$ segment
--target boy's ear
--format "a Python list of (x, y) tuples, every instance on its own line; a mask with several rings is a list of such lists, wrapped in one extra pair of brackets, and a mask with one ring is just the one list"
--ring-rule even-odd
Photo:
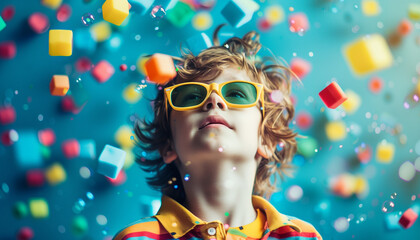
[(269, 158), (273, 155), (273, 153), (268, 146), (262, 143), (262, 138), (263, 137), (259, 136), (259, 140), (257, 152), (258, 154), (259, 155), (264, 158), (268, 159)]
[(172, 145), (173, 144), (168, 144), (167, 147), (166, 147), (162, 150), (161, 155), (163, 159), (166, 164), (169, 164), (178, 158), (177, 154), (174, 149)]

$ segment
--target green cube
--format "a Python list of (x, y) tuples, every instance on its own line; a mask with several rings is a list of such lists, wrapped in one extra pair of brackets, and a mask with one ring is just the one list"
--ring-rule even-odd
[(303, 138), (298, 140), (297, 143), (297, 151), (306, 158), (310, 158), (315, 155), (316, 152), (315, 151), (318, 146), (317, 140), (313, 138), (308, 136), (307, 138)]
[(6, 24), (0, 15), (0, 31), (2, 31), (6, 26)]
[(193, 8), (189, 5), (183, 2), (179, 1), (175, 4), (175, 6), (174, 7), (167, 11), (167, 15), (166, 16), (169, 22), (170, 21), (174, 26), (178, 27), (182, 27), (186, 25), (192, 18), (195, 14), (195, 12)]
[(27, 216), (28, 214), (28, 209), (25, 203), (20, 201), (19, 201), (15, 203), (13, 209), (13, 213), (16, 218), (23, 218)]
[(75, 217), (74, 216), (72, 223), (72, 230), (74, 234), (78, 236), (82, 235), (86, 233), (88, 229), (88, 223), (85, 217), (80, 215)]

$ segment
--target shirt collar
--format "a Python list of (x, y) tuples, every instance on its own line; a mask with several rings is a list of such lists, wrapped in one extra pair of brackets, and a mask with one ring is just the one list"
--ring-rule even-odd
[[(181, 237), (198, 225), (207, 223), (196, 216), (175, 200), (168, 196), (162, 194), (161, 207), (155, 216), (167, 231), (175, 238), (179, 238)], [(234, 229), (238, 230), (251, 237), (257, 233), (253, 233), (255, 229), (259, 229), (261, 225), (267, 228), (271, 231), (284, 226), (289, 226), (299, 232), (303, 232), (296, 224), (292, 223), (286, 215), (279, 213), (273, 205), (262, 197), (256, 195), (252, 195), (252, 203), (257, 212), (257, 218), (241, 230), (237, 227), (231, 227)], [(262, 210), (264, 214), (260, 214)], [(265, 220), (267, 225), (264, 224)]]

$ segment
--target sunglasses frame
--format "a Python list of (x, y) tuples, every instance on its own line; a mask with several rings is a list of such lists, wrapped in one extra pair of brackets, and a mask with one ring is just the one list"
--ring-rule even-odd
[[(228, 107), (237, 108), (246, 108), (251, 107), (256, 105), (259, 100), (261, 101), (261, 105), (262, 115), (264, 118), (264, 97), (262, 97), (264, 90), (262, 84), (243, 80), (232, 80), (220, 84), (216, 83), (207, 84), (200, 82), (186, 82), (178, 84), (168, 87), (164, 88), (164, 96), (166, 116), (168, 120), (168, 108), (167, 103), (169, 102), (170, 106), (177, 111), (186, 111), (202, 107), (209, 97), (213, 91), (213, 90), (221, 97)], [(238, 104), (234, 104), (230, 103), (225, 99), (221, 93), (222, 87), (230, 83), (234, 83), (237, 82), (242, 82), (246, 83), (251, 84), (256, 87), (257, 93), (257, 97), (254, 103), (244, 105)], [(194, 106), (184, 107), (175, 107), (172, 103), (171, 95), (174, 89), (178, 87), (184, 85), (199, 85), (205, 87), (207, 91), (207, 94), (203, 101), (199, 104)]]

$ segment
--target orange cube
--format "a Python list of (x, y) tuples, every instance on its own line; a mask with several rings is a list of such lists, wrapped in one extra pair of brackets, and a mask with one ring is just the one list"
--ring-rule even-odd
[(53, 75), (53, 76), (50, 82), (50, 91), (51, 95), (58, 96), (62, 96), (66, 95), (66, 94), (69, 89), (69, 79), (67, 75)]
[(158, 53), (151, 56), (149, 60), (145, 63), (145, 67), (148, 77), (152, 82), (163, 85), (170, 81), (170, 80), (176, 76), (176, 72), (172, 58), (167, 55)]

